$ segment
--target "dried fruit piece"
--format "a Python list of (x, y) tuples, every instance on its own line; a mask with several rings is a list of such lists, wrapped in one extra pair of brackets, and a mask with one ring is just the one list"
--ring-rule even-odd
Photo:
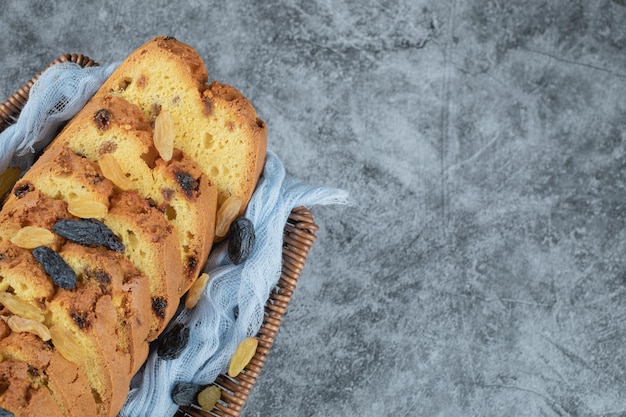
[(124, 173), (122, 168), (113, 154), (105, 153), (98, 158), (98, 162), (103, 175), (106, 178), (122, 190), (129, 190), (134, 188), (134, 184)]
[(49, 328), (52, 343), (62, 356), (71, 362), (76, 363), (81, 363), (82, 359), (81, 351), (83, 350), (79, 344), (75, 340), (71, 332), (61, 325), (55, 325)]
[(185, 306), (187, 309), (191, 309), (195, 307), (200, 299), (201, 296), (205, 289), (209, 279), (209, 275), (206, 273), (202, 273), (194, 282), (189, 289), (185, 301)]
[(229, 366), (228, 373), (229, 377), (236, 377), (248, 364), (255, 354), (258, 344), (258, 339), (250, 337), (243, 340), (238, 346)]
[(31, 226), (26, 226), (17, 231), (17, 233), (9, 240), (15, 245), (22, 248), (31, 249), (41, 246), (49, 245), (54, 242), (54, 234), (49, 230), (41, 227)]
[(190, 334), (190, 329), (182, 323), (177, 323), (161, 337), (157, 349), (157, 353), (160, 358), (164, 360), (170, 360), (178, 358), (188, 343)]
[(229, 234), (228, 251), (229, 259), (236, 265), (238, 265), (245, 261), (249, 256), (255, 244), (255, 232), (253, 223), (247, 218), (243, 217), (239, 217), (231, 224)]
[(110, 121), (111, 116), (110, 112), (108, 110), (104, 109), (100, 109), (95, 113), (93, 118), (94, 122), (98, 128), (99, 129), (103, 131), (105, 131), (109, 129), (111, 120)]
[(199, 185), (199, 181), (195, 179), (189, 174), (182, 171), (178, 171), (175, 175), (176, 180), (179, 185), (189, 199), (194, 191), (198, 191)]
[(168, 300), (163, 297), (153, 297), (151, 300), (151, 304), (153, 312), (160, 318), (163, 319), (165, 318), (165, 311), (167, 307), (167, 301)]
[(224, 237), (228, 233), (230, 226), (232, 222), (238, 215), (243, 203), (242, 200), (235, 196), (231, 196), (226, 199), (218, 211), (216, 217), (216, 228), (215, 233), (216, 237)]
[(44, 315), (42, 311), (38, 308), (28, 303), (21, 300), (14, 295), (6, 292), (0, 292), (0, 304), (4, 305), (5, 308), (15, 315), (40, 322), (44, 322)]
[(69, 202), (68, 203), (68, 212), (73, 215), (77, 217), (84, 218), (92, 218), (101, 219), (105, 217), (108, 212), (108, 207), (104, 204), (100, 202), (96, 201), (86, 200), (74, 200)]
[(5, 170), (0, 176), (0, 196), (2, 196), (8, 192), (13, 186), (17, 180), (21, 172), (21, 169), (17, 167), (10, 167)]
[(60, 255), (53, 250), (45, 246), (40, 246), (32, 250), (33, 255), (37, 261), (41, 264), (44, 269), (51, 277), (54, 283), (58, 286), (65, 289), (75, 289), (77, 278), (76, 274), (73, 270), (64, 260)]
[(159, 112), (155, 120), (153, 141), (156, 148), (163, 160), (167, 161), (171, 160), (173, 154), (175, 130), (173, 119), (168, 111), (164, 110)]
[(198, 404), (202, 409), (206, 411), (210, 411), (217, 403), (221, 397), (221, 392), (220, 388), (214, 385), (205, 388), (198, 394), (197, 399)]
[(62, 219), (57, 222), (53, 227), (54, 232), (74, 242), (85, 245), (99, 245), (120, 253), (124, 252), (125, 247), (120, 238), (116, 235), (103, 223), (95, 219), (82, 219), (78, 220)]
[(172, 399), (174, 403), (180, 406), (189, 406), (193, 404), (202, 386), (198, 384), (185, 382), (178, 382), (174, 387), (172, 391)]
[(34, 186), (29, 182), (24, 182), (15, 186), (13, 193), (17, 199), (22, 199), (25, 195), (34, 190)]
[(0, 408), (0, 417), (15, 417), (14, 414), (2, 408)]
[(51, 339), (50, 333), (48, 328), (44, 324), (40, 322), (35, 320), (14, 315), (8, 318), (7, 323), (11, 330), (18, 333), (25, 332), (31, 333), (36, 335), (40, 337), (43, 341), (47, 341)]

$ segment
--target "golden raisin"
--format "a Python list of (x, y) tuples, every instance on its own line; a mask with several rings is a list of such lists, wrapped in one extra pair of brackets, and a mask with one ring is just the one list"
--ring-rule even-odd
[(243, 203), (242, 200), (235, 196), (231, 196), (227, 198), (219, 209), (216, 216), (216, 225), (215, 234), (217, 238), (225, 237), (229, 230), (231, 224), (238, 216)]
[(173, 152), (175, 131), (173, 119), (168, 111), (163, 110), (158, 115), (155, 120), (154, 134), (153, 138), (156, 149), (163, 160), (168, 161), (172, 158)]
[(92, 218), (101, 219), (105, 217), (108, 212), (108, 207), (104, 204), (97, 201), (83, 200), (74, 200), (69, 202), (68, 203), (68, 212), (73, 215), (80, 218)]
[(27, 249), (33, 249), (39, 246), (44, 246), (52, 244), (54, 241), (54, 234), (49, 230), (41, 227), (33, 226), (26, 226), (17, 231), (17, 233), (9, 240), (16, 246)]
[(233, 357), (231, 360), (228, 372), (229, 377), (236, 377), (248, 364), (255, 354), (258, 344), (258, 339), (251, 337), (245, 339), (239, 344)]
[(206, 286), (210, 276), (206, 273), (202, 273), (194, 282), (189, 289), (185, 301), (185, 306), (188, 310), (194, 308), (197, 304)]
[(221, 392), (220, 388), (214, 385), (212, 385), (202, 390), (198, 395), (197, 398), (198, 405), (205, 411), (210, 411), (216, 405), (219, 400), (221, 396)]
[(103, 176), (111, 181), (118, 187), (123, 190), (129, 190), (135, 187), (132, 182), (124, 173), (121, 166), (113, 155), (109, 153), (107, 153), (100, 156), (98, 160)]
[(43, 323), (30, 319), (22, 317), (15, 315), (8, 318), (7, 323), (11, 330), (18, 333), (25, 332), (31, 333), (36, 335), (40, 337), (43, 341), (47, 341), (51, 339), (50, 331)]
[(71, 362), (76, 363), (82, 362), (81, 347), (75, 339), (71, 332), (61, 325), (53, 325), (49, 330), (52, 343), (62, 356)]
[(0, 303), (13, 314), (40, 322), (44, 322), (44, 315), (42, 311), (36, 307), (26, 302), (21, 300), (14, 295), (6, 292), (0, 292)]

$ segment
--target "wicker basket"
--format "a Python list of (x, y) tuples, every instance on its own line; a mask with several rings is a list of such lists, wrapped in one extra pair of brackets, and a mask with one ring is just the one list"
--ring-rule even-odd
[[(264, 365), (278, 332), (310, 250), (316, 239), (317, 226), (310, 211), (302, 206), (292, 211), (285, 226), (284, 233), (282, 272), (278, 284), (270, 294), (265, 309), (265, 314), (262, 326), (257, 336), (259, 344), (255, 355), (247, 367), (235, 378), (220, 374), (215, 382), (221, 389), (221, 398), (217, 405), (209, 412), (193, 407), (181, 407), (174, 417), (206, 417), (213, 416), (234, 417), (239, 416)], [(15, 122), (28, 98), (30, 89), (41, 73), (40, 72), (4, 102), (0, 104), (0, 132)], [(74, 54), (66, 54), (58, 57), (50, 65), (62, 62), (73, 62), (85, 67), (97, 65), (94, 61), (84, 55)]]

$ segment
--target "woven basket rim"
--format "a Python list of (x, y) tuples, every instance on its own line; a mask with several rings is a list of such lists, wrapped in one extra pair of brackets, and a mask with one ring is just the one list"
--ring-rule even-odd
[[(174, 417), (238, 417), (246, 404), (250, 394), (265, 364), (283, 320), (307, 258), (309, 252), (317, 238), (315, 233), (319, 228), (315, 222), (311, 211), (304, 207), (296, 207), (290, 214), (284, 229), (283, 238), (283, 264), (280, 278), (275, 288), (269, 295), (266, 305), (263, 323), (257, 336), (259, 343), (256, 353), (246, 368), (235, 379), (223, 374), (218, 376), (214, 384), (221, 388), (222, 394), (221, 399), (211, 411), (205, 411), (195, 407), (180, 407)], [(84, 54), (62, 54), (23, 85), (5, 101), (0, 104), (0, 132), (16, 122), (22, 109), (28, 100), (30, 89), (45, 69), (55, 64), (63, 62), (73, 62), (83, 67), (99, 65)]]

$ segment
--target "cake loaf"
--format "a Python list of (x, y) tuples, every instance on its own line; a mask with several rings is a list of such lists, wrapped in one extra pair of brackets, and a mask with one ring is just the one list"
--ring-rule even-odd
[(146, 360), (150, 343), (160, 336), (177, 310), (181, 298), (199, 277), (214, 242), (225, 237), (230, 223), (244, 212), (264, 165), (267, 140), (266, 127), (248, 100), (235, 88), (215, 82), (209, 83), (204, 63), (192, 48), (170, 37), (157, 37), (133, 52), (81, 111), (64, 128), (33, 165), (13, 187), (0, 212), (0, 412), (16, 416), (116, 416), (124, 404), (132, 378)]

